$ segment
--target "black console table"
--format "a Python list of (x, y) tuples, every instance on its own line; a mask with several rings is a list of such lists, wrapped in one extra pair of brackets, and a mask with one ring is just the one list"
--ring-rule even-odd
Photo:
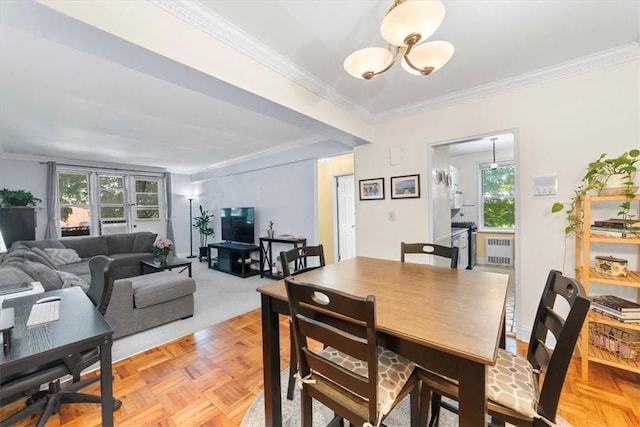
[(261, 277), (266, 277), (278, 280), (282, 278), (282, 274), (272, 274), (271, 267), (275, 261), (280, 252), (279, 251), (274, 255), (272, 249), (272, 243), (280, 243), (293, 245), (293, 248), (302, 246), (306, 246), (306, 238), (291, 236), (281, 236), (273, 238), (261, 237), (260, 240), (260, 273)]
[[(251, 254), (260, 250), (258, 246), (250, 244), (226, 242), (213, 243), (208, 245), (208, 254), (207, 259), (209, 268), (245, 278), (251, 276), (256, 275), (260, 273), (257, 267), (257, 260), (251, 259)], [(212, 257), (212, 249), (217, 249), (217, 257)]]

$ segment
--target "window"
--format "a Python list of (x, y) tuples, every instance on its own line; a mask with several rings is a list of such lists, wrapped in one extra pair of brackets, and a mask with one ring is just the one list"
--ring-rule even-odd
[(158, 180), (150, 180), (136, 179), (135, 183), (136, 211), (135, 210), (136, 219), (160, 219), (159, 194), (158, 195), (159, 188), (159, 184)]
[(70, 236), (91, 235), (91, 217), (89, 183), (89, 173), (59, 173), (59, 206), (61, 233), (62, 237)]
[(107, 176), (101, 175), (99, 176), (100, 212), (100, 219), (104, 220), (125, 219), (125, 210), (124, 179), (122, 176)]
[(499, 162), (497, 169), (491, 169), (491, 165), (487, 163), (483, 163), (479, 165), (481, 191), (480, 200), (480, 228), (486, 230), (496, 230), (513, 231), (515, 227), (515, 168), (511, 162)]

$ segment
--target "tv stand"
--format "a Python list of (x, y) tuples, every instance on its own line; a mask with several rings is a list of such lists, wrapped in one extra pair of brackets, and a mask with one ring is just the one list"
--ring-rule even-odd
[[(251, 254), (260, 250), (258, 246), (252, 244), (231, 242), (223, 242), (213, 243), (208, 245), (208, 267), (212, 269), (235, 275), (244, 278), (259, 274), (258, 259), (251, 259)], [(217, 257), (212, 257), (212, 249), (217, 249)]]

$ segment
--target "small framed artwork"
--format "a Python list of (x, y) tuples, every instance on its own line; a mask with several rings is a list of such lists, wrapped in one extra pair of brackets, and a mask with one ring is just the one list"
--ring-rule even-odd
[(419, 175), (408, 175), (404, 176), (391, 177), (391, 198), (394, 199), (415, 198), (419, 198), (420, 194)]
[(377, 178), (371, 179), (359, 180), (359, 200), (380, 200), (384, 199), (384, 178)]

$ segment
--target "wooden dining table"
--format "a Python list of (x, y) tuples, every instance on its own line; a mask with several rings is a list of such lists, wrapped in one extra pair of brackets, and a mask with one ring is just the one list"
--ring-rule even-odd
[[(295, 280), (324, 286), (362, 297), (374, 294), (376, 301), (378, 344), (396, 352), (432, 371), (459, 380), (459, 426), (476, 426), (487, 425), (487, 394), (486, 389), (487, 367), (495, 364), (498, 348), (504, 345), (504, 328), (508, 275), (470, 270), (460, 270), (430, 265), (364, 257), (357, 257), (297, 275)], [(264, 375), (265, 426), (282, 426), (280, 367), (279, 315), (289, 315), (284, 279), (258, 288), (261, 295)]]

